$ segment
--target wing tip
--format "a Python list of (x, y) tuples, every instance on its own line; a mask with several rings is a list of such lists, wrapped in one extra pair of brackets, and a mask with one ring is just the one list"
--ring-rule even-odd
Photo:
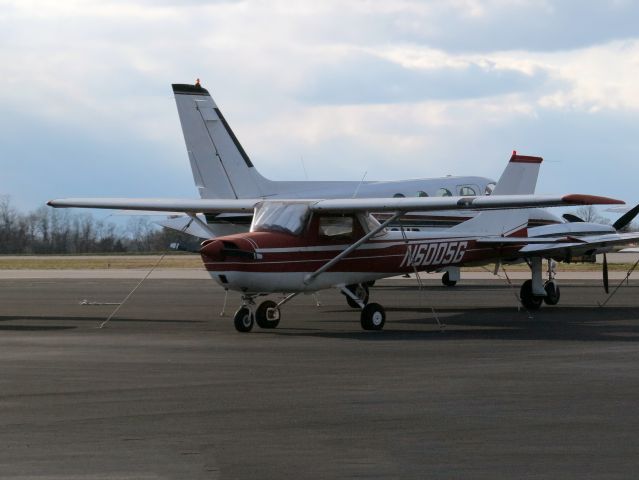
[(594, 195), (576, 194), (563, 195), (562, 200), (568, 203), (579, 205), (616, 205), (625, 204), (624, 201), (608, 197), (598, 196)]

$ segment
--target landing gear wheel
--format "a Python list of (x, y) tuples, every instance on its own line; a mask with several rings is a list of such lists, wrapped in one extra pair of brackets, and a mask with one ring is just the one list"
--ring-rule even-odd
[(546, 282), (544, 287), (546, 292), (546, 297), (544, 297), (544, 302), (548, 305), (555, 305), (559, 302), (560, 298), (560, 289), (558, 284), (553, 280), (551, 280)]
[(456, 285), (457, 281), (453, 280), (450, 279), (450, 276), (448, 271), (446, 271), (442, 277), (441, 280), (443, 285), (447, 286), (448, 287), (452, 287)]
[[(361, 300), (364, 305), (368, 304), (369, 296), (369, 290), (367, 284), (355, 284), (351, 285), (348, 285), (345, 287)], [(361, 307), (357, 302), (347, 295), (345, 294), (348, 305), (352, 308), (360, 309)]]
[(537, 296), (533, 295), (532, 288), (532, 280), (526, 280), (522, 285), (520, 291), (520, 296), (521, 302), (524, 307), (529, 310), (538, 310), (540, 307), (545, 297)]
[(385, 312), (383, 308), (380, 304), (374, 303), (370, 303), (365, 306), (361, 313), (361, 325), (364, 330), (382, 330), (385, 323)]
[(247, 307), (240, 307), (235, 314), (234, 319), (234, 323), (235, 327), (238, 332), (249, 332), (253, 327), (254, 322), (253, 317), (251, 310)]
[(265, 329), (272, 329), (278, 326), (280, 319), (280, 311), (277, 305), (274, 301), (267, 300), (261, 303), (258, 307), (255, 314), (255, 319), (258, 326)]
[(376, 281), (374, 280), (370, 280), (372, 281), (365, 282), (365, 285), (370, 288), (374, 286)]

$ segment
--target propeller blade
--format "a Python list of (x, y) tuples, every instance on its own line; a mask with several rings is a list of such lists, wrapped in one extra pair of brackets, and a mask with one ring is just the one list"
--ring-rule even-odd
[(639, 204), (638, 204), (623, 215), (616, 221), (614, 222), (613, 226), (616, 230), (620, 230), (630, 223), (639, 213)]
[(609, 283), (608, 266), (606, 253), (604, 253), (603, 256), (603, 283), (604, 289), (607, 294), (609, 293)]
[(583, 222), (585, 221), (581, 218), (573, 214), (567, 213), (566, 213), (562, 215), (565, 220), (571, 223), (578, 222)]

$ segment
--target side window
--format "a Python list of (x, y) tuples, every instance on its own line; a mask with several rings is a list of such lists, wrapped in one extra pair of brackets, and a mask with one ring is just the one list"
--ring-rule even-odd
[(424, 191), (418, 191), (417, 194), (418, 197), (428, 197), (428, 194)]
[(441, 188), (437, 191), (436, 196), (438, 196), (442, 197), (453, 196), (452, 195), (451, 191), (445, 188)]
[(405, 195), (401, 193), (397, 193), (393, 195), (393, 198), (404, 198), (405, 196)]
[(476, 196), (477, 194), (474, 189), (470, 186), (465, 185), (467, 186), (461, 186), (459, 190), (459, 195), (462, 196)]
[(321, 216), (319, 219), (319, 237), (323, 239), (336, 240), (353, 240), (353, 229), (354, 225), (352, 216)]
[(486, 185), (484, 193), (486, 195), (491, 195), (496, 185), (495, 183), (491, 182)]

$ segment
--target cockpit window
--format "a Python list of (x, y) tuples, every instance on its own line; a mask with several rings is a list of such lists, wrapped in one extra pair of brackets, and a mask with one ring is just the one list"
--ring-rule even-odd
[(397, 193), (393, 195), (393, 198), (404, 198), (405, 196), (405, 195), (401, 193)]
[(354, 225), (352, 216), (326, 216), (324, 215), (319, 217), (319, 235), (321, 238), (351, 240), (353, 237), (353, 227)]
[(491, 195), (496, 185), (494, 182), (491, 182), (486, 185), (484, 193), (486, 195)]
[(428, 197), (428, 194), (424, 191), (418, 191), (417, 194), (418, 197)]
[(308, 203), (272, 202), (264, 202), (256, 207), (250, 230), (251, 232), (262, 231), (276, 231), (298, 235), (303, 231), (310, 212)]
[(437, 191), (436, 196), (445, 197), (452, 196), (452, 195), (451, 191), (445, 188), (441, 188)]
[(459, 187), (459, 195), (462, 196), (473, 196), (477, 195), (477, 194), (474, 189), (470, 186), (466, 185)]

